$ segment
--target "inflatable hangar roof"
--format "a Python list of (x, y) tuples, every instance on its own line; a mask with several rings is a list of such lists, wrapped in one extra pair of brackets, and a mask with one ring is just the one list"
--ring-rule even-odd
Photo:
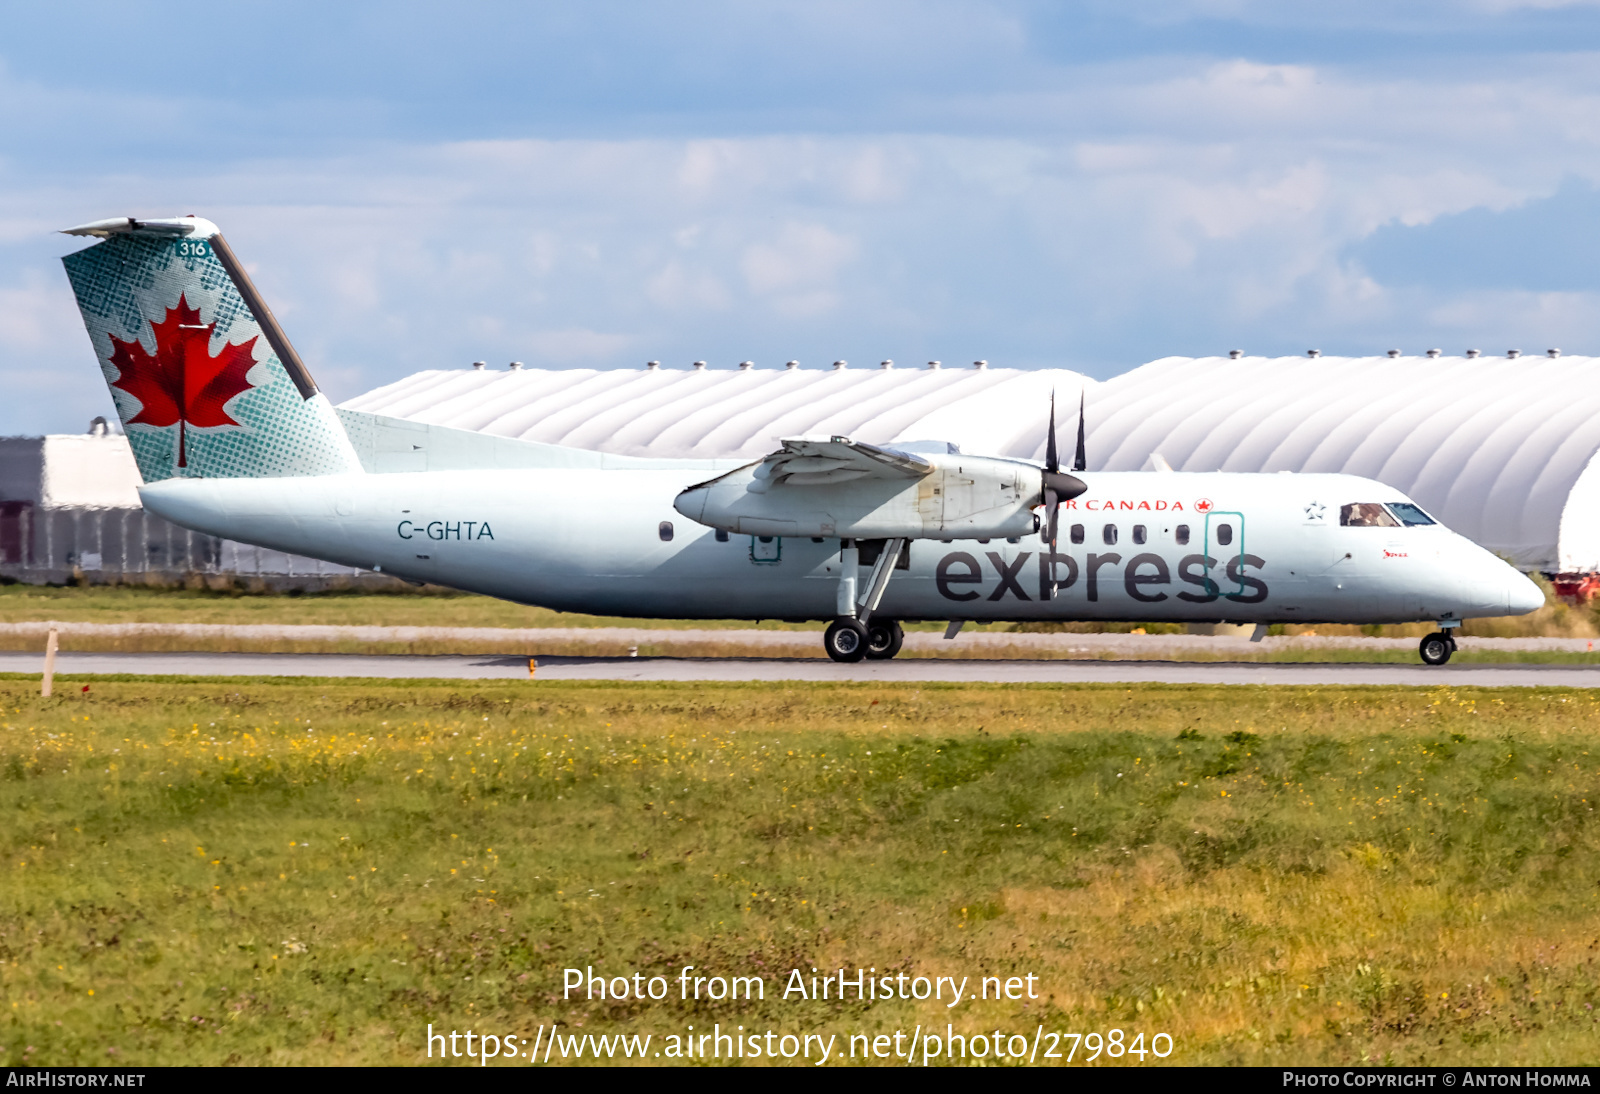
[(1102, 382), (1068, 370), (846, 368), (574, 370), (438, 370), (421, 372), (348, 401), (343, 408), (498, 435), (622, 454), (671, 457), (760, 457), (789, 435), (839, 434), (874, 443), (944, 440), (972, 452), (1042, 460), (1052, 391), (1057, 398), (1059, 442), (1070, 449), (1080, 391), (1085, 396), (1090, 470), (1149, 470), (1157, 453), (1177, 471), (1338, 472), (1375, 478), (1409, 495), (1446, 524), (1529, 571), (1600, 572), (1600, 387), (1591, 384), (1600, 362), (1587, 356), (1500, 357), (1166, 357)]

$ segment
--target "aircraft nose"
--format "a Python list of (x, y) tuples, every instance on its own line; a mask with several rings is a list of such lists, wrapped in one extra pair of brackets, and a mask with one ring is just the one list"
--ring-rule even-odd
[(1538, 585), (1524, 575), (1518, 574), (1512, 578), (1507, 596), (1508, 614), (1515, 615), (1527, 614), (1537, 610), (1545, 605), (1545, 595)]

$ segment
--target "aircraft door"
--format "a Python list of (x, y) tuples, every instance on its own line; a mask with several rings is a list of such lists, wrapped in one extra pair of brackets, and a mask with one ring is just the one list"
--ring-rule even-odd
[[(1204, 538), (1203, 550), (1207, 556), (1215, 558), (1223, 576), (1216, 581), (1222, 596), (1245, 595), (1248, 591), (1243, 581), (1245, 546), (1245, 521), (1243, 512), (1211, 510), (1205, 513)], [(1231, 579), (1227, 575), (1230, 567), (1236, 577)]]

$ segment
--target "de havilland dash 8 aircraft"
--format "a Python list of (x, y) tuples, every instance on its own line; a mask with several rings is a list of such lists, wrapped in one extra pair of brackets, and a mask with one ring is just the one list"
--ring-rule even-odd
[(142, 504), (165, 519), (206, 534), (562, 611), (630, 617), (826, 620), (825, 651), (836, 661), (892, 658), (902, 646), (902, 621), (947, 621), (952, 639), (966, 621), (1158, 621), (1254, 624), (1257, 639), (1274, 623), (1438, 622), (1419, 650), (1429, 665), (1448, 661), (1462, 619), (1528, 613), (1544, 603), (1540, 589), (1502, 560), (1439, 524), (1412, 501), (1377, 481), (1348, 475), (1089, 471), (1080, 397), (1074, 466), (1064, 471), (1057, 457), (1053, 403), (1044, 463), (961, 452), (950, 443), (869, 444), (845, 436), (793, 437), (758, 462), (633, 458), (510, 439), (337, 409), (323, 395), (215, 224), (192, 216), (167, 219), (110, 218), (65, 230), (101, 240), (63, 260), (142, 477)]

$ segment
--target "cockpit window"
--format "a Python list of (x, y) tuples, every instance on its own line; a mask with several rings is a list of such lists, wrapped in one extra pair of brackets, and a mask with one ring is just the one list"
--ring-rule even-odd
[(1354, 527), (1400, 527), (1399, 523), (1380, 503), (1352, 503), (1341, 506), (1341, 526)]
[(1406, 502), (1390, 502), (1387, 507), (1404, 525), (1410, 527), (1432, 525), (1437, 523), (1416, 505)]

